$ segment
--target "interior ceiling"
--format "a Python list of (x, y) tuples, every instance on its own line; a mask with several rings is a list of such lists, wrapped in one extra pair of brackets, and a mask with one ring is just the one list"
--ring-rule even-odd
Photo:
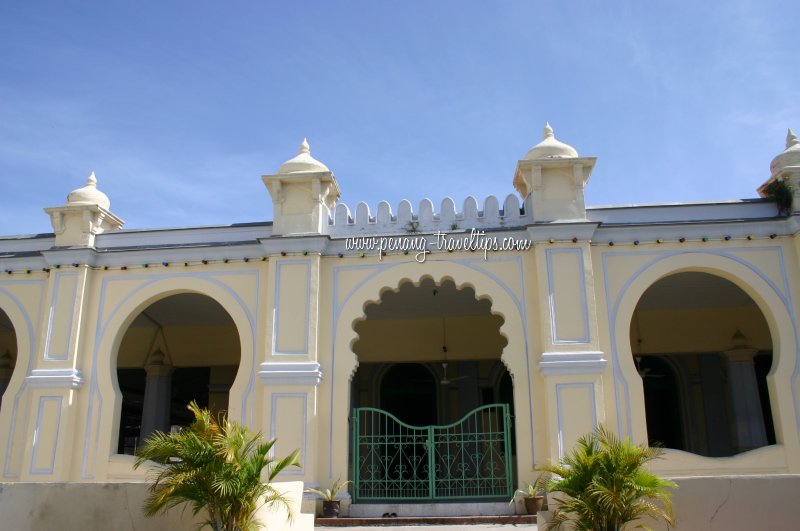
[(192, 325), (219, 325), (234, 324), (228, 313), (223, 309), (221, 305), (208, 296), (192, 293), (185, 293), (167, 297), (152, 304), (134, 319), (131, 327), (179, 326)]
[(491, 314), (491, 302), (487, 299), (477, 300), (474, 289), (467, 287), (458, 290), (453, 281), (445, 281), (438, 285), (431, 279), (423, 279), (418, 287), (410, 282), (402, 283), (398, 290), (389, 290), (383, 293), (379, 302), (367, 305), (365, 309), (365, 314), (368, 319), (396, 319), (401, 318), (453, 316), (478, 316)]
[(636, 309), (668, 309), (687, 308), (692, 309), (730, 307), (757, 306), (752, 298), (740, 288), (731, 282), (718, 276), (699, 272), (686, 272), (668, 276), (658, 281), (645, 291), (638, 304)]

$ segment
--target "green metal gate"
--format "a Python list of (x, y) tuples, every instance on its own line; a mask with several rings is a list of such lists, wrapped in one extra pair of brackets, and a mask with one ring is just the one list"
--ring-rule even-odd
[(449, 425), (420, 427), (407, 425), (386, 411), (374, 408), (357, 408), (353, 410), (352, 424), (354, 501), (510, 498), (513, 491), (512, 483), (509, 405), (495, 404), (477, 408), (455, 423)]

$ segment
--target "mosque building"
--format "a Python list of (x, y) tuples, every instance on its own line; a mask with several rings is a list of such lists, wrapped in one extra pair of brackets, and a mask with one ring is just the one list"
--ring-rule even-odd
[[(134, 451), (153, 430), (177, 430), (191, 420), (185, 405), (192, 400), (277, 439), (276, 456), (301, 449), (301, 466), (283, 473), (284, 480), (325, 488), (338, 478), (352, 480), (348, 495), (352, 514), (369, 514), (370, 504), (498, 503), (505, 507), (517, 487), (536, 478), (535, 468), (564, 456), (579, 437), (601, 424), (634, 441), (663, 444), (666, 455), (652, 466), (661, 475), (680, 479), (675, 500), (680, 529), (700, 529), (695, 523), (714, 518), (734, 529), (748, 518), (791, 518), (792, 494), (800, 488), (800, 350), (797, 309), (800, 304), (800, 142), (791, 130), (755, 200), (587, 208), (583, 194), (597, 160), (558, 140), (548, 124), (543, 138), (518, 161), (506, 198), (452, 200), (348, 205), (341, 203), (339, 181), (303, 140), (298, 154), (262, 179), (273, 201), (273, 221), (222, 226), (126, 230), (93, 174), (59, 206), (47, 208), (53, 234), (0, 237), (0, 469), (3, 503), (40, 504), (57, 487), (66, 513), (111, 490), (145, 482), (146, 470), (133, 470)], [(63, 493), (73, 485), (82, 488), (80, 497)]]

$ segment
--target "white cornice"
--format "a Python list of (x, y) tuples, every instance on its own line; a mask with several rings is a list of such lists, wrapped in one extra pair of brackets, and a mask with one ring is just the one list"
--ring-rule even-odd
[(603, 357), (604, 353), (600, 351), (579, 351), (577, 352), (543, 352), (539, 365), (542, 374), (546, 376), (554, 375), (602, 373), (609, 362)]
[(319, 385), (322, 379), (322, 373), (320, 369), (320, 364), (316, 362), (265, 362), (260, 365), (258, 375), (264, 384), (273, 385)]
[(76, 369), (69, 368), (67, 369), (33, 369), (30, 374), (25, 379), (26, 383), (33, 387), (80, 389), (84, 383), (82, 372)]

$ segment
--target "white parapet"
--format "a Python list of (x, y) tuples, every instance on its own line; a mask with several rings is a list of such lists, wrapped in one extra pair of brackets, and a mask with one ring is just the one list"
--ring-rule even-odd
[(329, 219), (330, 233), (332, 237), (368, 234), (402, 234), (412, 232), (446, 232), (464, 229), (492, 229), (521, 227), (531, 223), (530, 213), (525, 211), (516, 195), (510, 194), (506, 198), (501, 209), (498, 199), (492, 195), (488, 196), (483, 203), (483, 208), (479, 210), (477, 201), (472, 195), (465, 199), (461, 211), (457, 211), (453, 199), (448, 197), (442, 200), (439, 212), (435, 211), (433, 202), (426, 198), (421, 201), (416, 214), (408, 200), (399, 201), (396, 215), (387, 201), (380, 201), (373, 216), (367, 203), (362, 202), (357, 205), (353, 214), (346, 204), (340, 203), (335, 206), (333, 216)]

